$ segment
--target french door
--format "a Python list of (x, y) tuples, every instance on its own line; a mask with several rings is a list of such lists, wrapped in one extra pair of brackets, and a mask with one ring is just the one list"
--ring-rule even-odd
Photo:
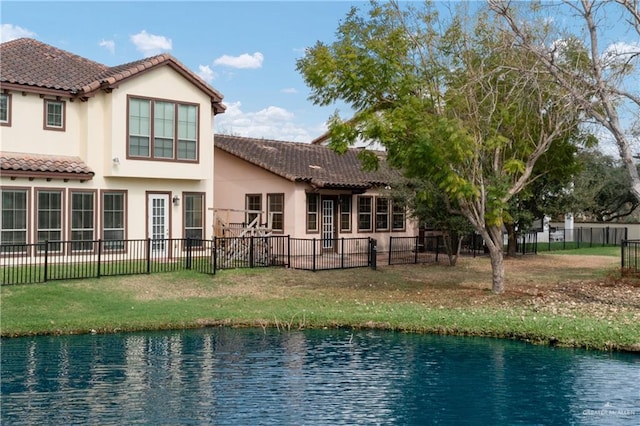
[(322, 199), (322, 249), (329, 250), (334, 248), (335, 229), (334, 218), (334, 200), (330, 199)]
[(151, 250), (154, 255), (159, 256), (166, 255), (167, 249), (167, 240), (169, 237), (169, 214), (168, 210), (169, 204), (169, 194), (148, 194), (148, 236), (151, 240)]

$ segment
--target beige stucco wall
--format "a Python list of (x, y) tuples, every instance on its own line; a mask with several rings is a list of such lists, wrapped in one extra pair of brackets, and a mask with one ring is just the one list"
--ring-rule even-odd
[[(183, 200), (183, 192), (200, 192), (205, 194), (205, 238), (210, 236), (211, 219), (210, 210), (213, 206), (213, 120), (210, 97), (168, 66), (162, 66), (124, 82), (110, 93), (99, 92), (86, 101), (66, 101), (66, 132), (43, 130), (44, 104), (39, 95), (30, 93), (23, 96), (20, 92), (12, 92), (12, 115), (11, 126), (0, 126), (0, 149), (4, 151), (53, 155), (78, 156), (95, 172), (94, 178), (84, 182), (70, 180), (35, 178), (37, 179), (0, 177), (0, 186), (30, 188), (30, 206), (34, 206), (35, 188), (59, 188), (65, 190), (64, 198), (68, 202), (68, 190), (73, 189), (88, 189), (97, 191), (106, 189), (127, 190), (127, 238), (132, 239), (147, 238), (146, 195), (149, 191), (169, 194), (169, 199), (177, 195)], [(199, 104), (199, 164), (159, 161), (131, 160), (126, 159), (127, 129), (127, 94)], [(182, 216), (183, 202), (178, 207), (170, 203), (170, 237), (182, 238)], [(34, 211), (30, 215), (30, 243), (35, 240)], [(100, 204), (96, 203), (96, 217), (100, 220)], [(65, 233), (68, 221), (68, 210), (64, 219)], [(116, 156), (120, 160), (118, 165), (112, 161)], [(95, 229), (102, 229), (99, 221)]]
[[(306, 230), (306, 193), (313, 190), (308, 183), (290, 181), (216, 148), (215, 152), (214, 181), (215, 191), (214, 206), (226, 222), (244, 222), (244, 212), (226, 212), (221, 209), (234, 209), (241, 210), (245, 208), (245, 194), (262, 194), (262, 208), (266, 212), (266, 193), (284, 193), (285, 203), (284, 221), (285, 225), (284, 234), (297, 238), (320, 238), (321, 234), (317, 232), (308, 234)], [(377, 239), (379, 251), (388, 251), (389, 236), (399, 237), (404, 236), (415, 236), (418, 232), (417, 224), (408, 218), (405, 231), (383, 232), (357, 232), (357, 212), (356, 195), (352, 197), (352, 231), (348, 233), (339, 233), (338, 237), (352, 238), (361, 237), (365, 238), (369, 237)], [(329, 190), (319, 190), (320, 195), (336, 195), (350, 193), (345, 191)], [(366, 195), (376, 195), (374, 192)]]
[(11, 126), (0, 126), (0, 147), (2, 151), (39, 153), (41, 154), (74, 156), (79, 154), (82, 137), (79, 120), (81, 115), (82, 102), (71, 102), (67, 99), (62, 99), (65, 103), (66, 125), (66, 131), (44, 130), (44, 99), (37, 94), (29, 93), (11, 92)]

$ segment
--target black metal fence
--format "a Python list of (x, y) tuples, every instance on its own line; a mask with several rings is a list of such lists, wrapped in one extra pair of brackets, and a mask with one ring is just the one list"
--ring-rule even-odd
[(258, 267), (281, 266), (312, 271), (332, 269), (341, 269), (376, 266), (376, 240), (368, 238), (306, 239), (272, 235), (260, 237), (255, 236), (214, 238), (214, 244), (216, 256), (214, 256), (214, 270), (247, 267), (251, 268)]
[(168, 272), (180, 270), (195, 270), (199, 272), (211, 274), (215, 272), (211, 258), (214, 242), (207, 240), (181, 239), (165, 239), (159, 240), (144, 239), (140, 240), (112, 240), (54, 241), (31, 244), (0, 244), (0, 284), (21, 284), (84, 278), (98, 278), (106, 276), (145, 274), (160, 272)]
[(201, 273), (214, 274), (220, 269), (267, 267), (278, 266), (315, 271), (320, 270), (366, 267), (377, 268), (376, 240), (370, 238), (300, 239), (287, 236), (216, 237), (212, 240), (180, 239), (152, 239), (132, 240), (54, 241), (32, 244), (0, 244), (0, 285), (39, 283), (56, 280), (64, 280), (122, 275), (146, 274), (184, 270), (193, 270)]
[(640, 240), (623, 240), (621, 243), (621, 266), (623, 275), (636, 275), (640, 274)]
[[(537, 232), (528, 232), (516, 234), (515, 249), (516, 254), (526, 255), (529, 254), (537, 254), (538, 250), (538, 236)], [(463, 238), (461, 250), (461, 254), (476, 256), (486, 254), (488, 253), (482, 236), (476, 233), (471, 233)], [(503, 248), (506, 253), (508, 247), (508, 238), (507, 234), (504, 234), (504, 244)]]
[(377, 268), (377, 247), (376, 240), (371, 238), (308, 239), (289, 238), (289, 247), (288, 266), (295, 269), (313, 270), (341, 269), (365, 267)]
[[(286, 236), (273, 236), (217, 237), (212, 240), (186, 239), (164, 239), (69, 241), (55, 241), (32, 244), (0, 244), (0, 284), (22, 284), (85, 278), (97, 278), (107, 276), (145, 274), (189, 270), (212, 275), (221, 269), (267, 267), (278, 266), (311, 271), (368, 267), (375, 269), (378, 262), (377, 241), (371, 238), (305, 239)], [(439, 255), (443, 252), (442, 237), (391, 237), (386, 258), (388, 265), (437, 262)], [(624, 241), (622, 265), (625, 270), (638, 270), (638, 241)], [(517, 242), (518, 254), (536, 253), (538, 246), (535, 232), (518, 236)], [(473, 234), (465, 239), (462, 254), (484, 253), (483, 242), (480, 236)], [(614, 232), (612, 238), (618, 238), (618, 234)]]
[(441, 250), (441, 237), (435, 236), (428, 236), (421, 238), (419, 236), (411, 237), (398, 237), (390, 236), (388, 255), (388, 265), (405, 264), (430, 263), (438, 261), (438, 257)]
[(550, 251), (553, 250), (562, 250), (602, 246), (619, 246), (623, 240), (627, 240), (628, 228), (612, 227), (578, 227), (580, 228), (566, 229), (558, 228), (554, 229), (550, 228), (548, 236), (548, 243), (546, 248)]

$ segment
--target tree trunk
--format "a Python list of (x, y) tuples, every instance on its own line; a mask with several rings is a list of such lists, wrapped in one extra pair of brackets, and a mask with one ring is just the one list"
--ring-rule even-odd
[(502, 294), (504, 291), (504, 273), (503, 250), (503, 238), (502, 227), (498, 225), (488, 225), (485, 232), (487, 235), (486, 243), (490, 255), (492, 270), (492, 292), (496, 294)]
[(454, 253), (454, 246), (453, 235), (449, 232), (445, 232), (443, 235), (443, 240), (446, 250), (449, 261), (450, 266), (455, 266), (457, 260), (456, 253)]
[(505, 224), (505, 229), (506, 227), (508, 237), (507, 250), (507, 257), (515, 257), (517, 253), (517, 238), (514, 224)]

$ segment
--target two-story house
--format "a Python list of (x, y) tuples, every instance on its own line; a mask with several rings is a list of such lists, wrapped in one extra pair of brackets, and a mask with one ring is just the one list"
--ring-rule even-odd
[(79, 242), (100, 239), (115, 242), (104, 247), (120, 248), (118, 241), (124, 239), (209, 238), (211, 224), (206, 221), (207, 213), (213, 206), (213, 120), (215, 115), (223, 112), (222, 95), (170, 55), (164, 54), (113, 67), (98, 63), (32, 39), (24, 38), (0, 44), (0, 179), (1, 213), (0, 243), (4, 253), (27, 249), (9, 245), (64, 240), (79, 243), (53, 248), (63, 251), (86, 250), (88, 246)]

